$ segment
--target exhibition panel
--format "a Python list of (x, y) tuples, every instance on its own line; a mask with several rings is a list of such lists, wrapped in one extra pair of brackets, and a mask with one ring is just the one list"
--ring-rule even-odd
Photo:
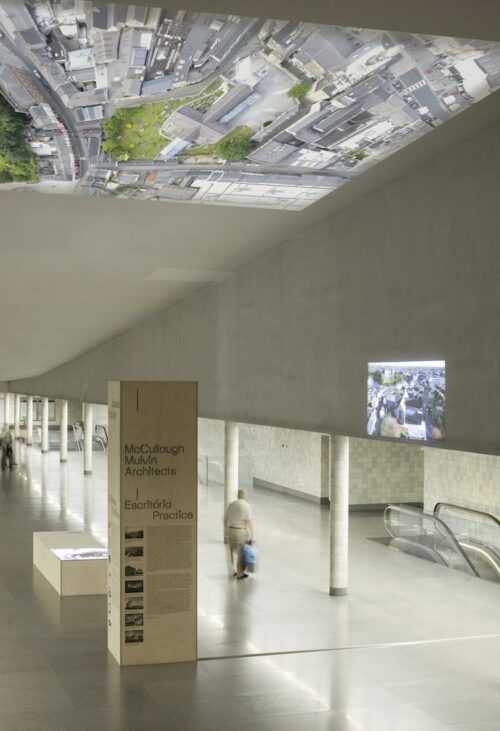
[(109, 469), (108, 494), (109, 556), (108, 647), (117, 661), (126, 665), (196, 660), (197, 653), (197, 383), (145, 381), (141, 382), (112, 382), (109, 386)]

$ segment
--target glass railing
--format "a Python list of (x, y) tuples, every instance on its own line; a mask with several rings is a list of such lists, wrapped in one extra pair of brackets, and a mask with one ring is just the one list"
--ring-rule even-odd
[(461, 547), (475, 566), (481, 577), (493, 580), (500, 581), (500, 519), (494, 514), (442, 502), (435, 505), (434, 515), (444, 521), (452, 531)]
[(447, 503), (440, 502), (436, 504), (434, 511), (434, 515), (444, 521), (451, 529), (456, 537), (463, 537), (478, 540), (500, 551), (500, 519), (493, 514)]
[[(77, 427), (70, 425), (68, 426), (67, 447), (69, 452), (75, 451), (82, 452), (84, 447), (84, 438), (83, 431)], [(49, 448), (50, 451), (58, 451), (60, 448), (61, 435), (60, 434), (60, 426), (56, 425), (50, 425), (48, 430)], [(92, 451), (107, 451), (107, 442), (100, 436), (94, 433), (92, 441)], [(42, 436), (42, 430), (40, 425), (34, 425), (33, 428), (32, 442), (35, 447), (41, 448)]]
[(479, 576), (478, 572), (474, 565), (459, 544), (453, 533), (444, 521), (432, 514), (416, 508), (400, 505), (388, 505), (384, 513), (384, 527), (391, 539), (390, 545), (408, 553), (463, 572), (470, 575)]

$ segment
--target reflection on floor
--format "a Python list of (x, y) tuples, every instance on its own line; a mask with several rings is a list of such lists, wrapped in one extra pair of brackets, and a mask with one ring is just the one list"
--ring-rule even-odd
[(106, 455), (95, 454), (95, 475), (83, 478), (81, 455), (71, 454), (68, 465), (60, 467), (57, 454), (44, 455), (21, 447), (18, 468), (0, 476), (0, 729), (8, 731), (126, 731), (130, 730), (285, 731), (498, 731), (500, 712), (500, 615), (498, 608), (500, 587), (399, 553), (366, 538), (384, 535), (380, 515), (354, 514), (351, 520), (350, 594), (343, 598), (328, 597), (328, 513), (313, 504), (258, 490), (249, 497), (253, 505), (260, 558), (257, 577), (243, 582), (228, 578), (222, 535), (222, 488), (200, 487), (199, 604), (199, 657), (199, 663), (119, 669), (106, 652), (105, 596), (60, 598), (31, 564), (32, 531), (86, 528), (103, 541), (106, 533)]

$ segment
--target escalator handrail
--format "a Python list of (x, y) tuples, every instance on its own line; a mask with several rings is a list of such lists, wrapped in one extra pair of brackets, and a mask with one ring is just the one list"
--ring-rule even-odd
[(461, 539), (458, 544), (464, 548), (474, 551), (483, 555), (496, 572), (498, 577), (500, 578), (500, 556), (494, 549), (486, 544), (468, 539)]
[(92, 442), (95, 443), (93, 442), (100, 444), (103, 452), (107, 452), (106, 447), (102, 438), (94, 435), (93, 436)]
[(496, 547), (489, 544), (477, 538), (465, 535), (458, 534), (456, 537), (459, 543), (466, 541), (472, 545), (476, 545), (478, 548), (487, 549), (493, 554), (495, 555), (500, 564), (500, 550)]
[[(392, 539), (390, 545), (395, 547), (401, 550), (405, 550), (404, 547), (407, 544), (417, 548), (420, 553), (426, 555), (437, 564), (449, 568), (449, 565), (444, 556), (443, 556), (435, 549), (424, 544), (416, 543), (406, 538), (398, 537)], [(404, 552), (410, 553), (408, 550)], [(418, 556), (418, 554), (414, 554)]]
[(396, 537), (390, 531), (387, 524), (386, 514), (392, 510), (399, 512), (426, 518), (430, 519), (441, 531), (444, 536), (448, 539), (455, 550), (469, 569), (469, 573), (475, 576), (480, 576), (474, 565), (463, 550), (454, 534), (446, 523), (432, 513), (427, 512), (422, 509), (404, 505), (388, 504), (384, 512), (384, 527), (386, 531), (392, 538)]
[(433, 513), (437, 517), (441, 507), (447, 508), (451, 508), (458, 511), (466, 513), (473, 513), (480, 516), (488, 518), (498, 526), (500, 526), (500, 519), (495, 515), (491, 513), (449, 503), (445, 502), (439, 502), (435, 504)]

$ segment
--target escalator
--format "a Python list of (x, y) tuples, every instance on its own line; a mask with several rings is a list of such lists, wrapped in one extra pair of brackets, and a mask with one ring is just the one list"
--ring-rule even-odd
[(500, 583), (500, 520), (494, 515), (445, 503), (437, 503), (432, 514), (417, 508), (403, 505), (388, 505), (384, 513), (384, 527), (390, 538), (389, 545), (407, 553), (462, 572), (488, 580)]
[(447, 503), (441, 502), (434, 507), (434, 516), (444, 521), (454, 534), (458, 543), (475, 567), (480, 577), (493, 581), (500, 582), (500, 520), (493, 514)]
[(391, 539), (389, 545), (417, 557), (426, 559), (438, 564), (461, 571), (471, 576), (479, 576), (477, 569), (458, 542), (453, 533), (444, 521), (432, 514), (417, 508), (401, 505), (388, 505), (384, 513), (384, 527)]

